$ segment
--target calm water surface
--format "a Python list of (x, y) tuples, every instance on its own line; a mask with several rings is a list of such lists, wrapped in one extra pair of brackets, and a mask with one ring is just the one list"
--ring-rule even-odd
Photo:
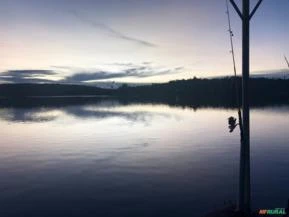
[[(228, 116), (237, 116), (235, 110), (218, 108), (204, 108), (196, 109), (148, 104), (121, 104), (115, 101), (104, 101), (90, 105), (68, 106), (60, 107), (0, 108), (0, 216), (58, 217), (83, 216), (122, 216), (126, 217), (157, 216), (175, 217), (180, 216), (198, 216), (220, 207), (228, 200), (236, 201), (238, 193), (238, 176), (240, 141), (238, 128), (232, 133), (228, 133), (227, 120)], [(251, 109), (251, 160), (252, 182), (252, 204), (255, 209), (266, 208), (285, 207), (289, 196), (289, 107), (281, 106)]]

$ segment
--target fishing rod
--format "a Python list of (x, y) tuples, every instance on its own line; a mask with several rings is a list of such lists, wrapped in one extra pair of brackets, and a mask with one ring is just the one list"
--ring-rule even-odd
[(236, 63), (235, 58), (234, 46), (233, 37), (234, 36), (231, 25), (231, 21), (229, 8), (229, 4), (228, 0), (226, 0), (226, 7), (227, 11), (226, 12), (228, 21), (228, 25), (229, 29), (228, 29), (230, 41), (231, 50), (230, 50), (232, 57), (233, 64), (234, 76), (234, 80), (236, 95), (236, 100), (237, 105), (238, 109), (240, 106), (240, 102), (239, 91), (237, 79)]
[(285, 60), (288, 66), (289, 69), (289, 62), (286, 56), (284, 55)]
[(227, 15), (228, 23), (229, 30), (228, 30), (230, 38), (231, 51), (230, 51), (232, 55), (233, 65), (234, 69), (234, 73), (235, 77), (237, 76), (236, 71), (236, 67), (235, 56), (234, 49), (233, 36), (234, 36), (231, 26), (231, 20), (230, 16), (229, 5), (228, 0), (226, 0), (226, 6), (227, 12), (226, 10)]
[[(289, 63), (287, 57), (284, 55), (285, 62), (287, 63), (289, 69)], [(285, 70), (284, 72), (284, 79), (285, 81), (286, 77), (287, 72)]]
[(230, 51), (232, 56), (234, 73), (234, 80), (236, 95), (236, 102), (238, 109), (238, 116), (239, 122), (238, 124), (234, 123), (236, 122), (236, 119), (232, 117), (229, 117), (228, 121), (229, 123), (230, 132), (233, 132), (234, 128), (238, 125), (239, 125), (241, 137), (241, 144), (243, 141), (243, 131), (242, 116), (240, 106), (239, 90), (237, 80), (237, 74), (236, 65), (234, 48), (233, 37), (234, 36), (231, 25), (231, 21), (229, 8), (229, 4), (228, 0), (226, 0), (226, 7), (227, 11), (226, 11), (228, 22), (229, 31), (228, 29), (229, 34), (231, 50)]

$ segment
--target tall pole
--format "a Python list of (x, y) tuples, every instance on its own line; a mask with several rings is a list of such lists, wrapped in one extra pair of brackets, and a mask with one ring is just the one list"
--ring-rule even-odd
[(250, 0), (243, 0), (243, 7), (242, 38), (242, 99), (243, 121), (243, 144), (241, 144), (240, 163), (240, 198), (239, 209), (246, 214), (250, 213), (251, 206), (250, 201), (251, 196), (250, 173), (250, 123), (249, 100), (249, 96), (248, 92), (249, 88), (249, 73), (250, 55), (249, 51), (250, 43)]
[(243, 138), (241, 138), (240, 159), (240, 166), (239, 189), (239, 202), (238, 207), (240, 212), (242, 212), (245, 216), (249, 216), (251, 211), (251, 194), (250, 171), (250, 123), (249, 90), (249, 82), (250, 60), (250, 20), (253, 16), (262, 2), (264, 0), (259, 0), (254, 9), (250, 13), (250, 0), (243, 0), (243, 7), (241, 12), (234, 0), (230, 0), (232, 5), (241, 19), (242, 21), (242, 110)]

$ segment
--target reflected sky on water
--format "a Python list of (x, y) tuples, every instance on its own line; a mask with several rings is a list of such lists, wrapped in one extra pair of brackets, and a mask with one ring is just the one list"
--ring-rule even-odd
[[(228, 116), (237, 116), (237, 110), (221, 108), (205, 108), (195, 109), (159, 104), (125, 104), (114, 101), (103, 101), (93, 104), (53, 107), (14, 108), (14, 107), (0, 108), (1, 147), (0, 158), (0, 216), (182, 216), (198, 216), (220, 207), (228, 200), (236, 201), (238, 193), (238, 183), (240, 140), (238, 129), (229, 134), (227, 123)], [(289, 150), (289, 106), (277, 106), (251, 109), (251, 154), (252, 184), (252, 204), (255, 209), (266, 208), (285, 207), (289, 192), (289, 160), (288, 156)]]

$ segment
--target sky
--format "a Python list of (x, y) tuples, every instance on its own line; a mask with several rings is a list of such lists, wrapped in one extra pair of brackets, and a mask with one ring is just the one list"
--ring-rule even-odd
[[(209, 77), (233, 75), (231, 58), (225, 0), (74, 0), (0, 0), (0, 82), (48, 82), (89, 83), (106, 81), (127, 82), (164, 82), (177, 79), (186, 79), (195, 77)], [(284, 54), (289, 57), (289, 12), (289, 0), (264, 0), (251, 22), (251, 74), (278, 72), (287, 68), (284, 58)], [(230, 5), (238, 74), (241, 70), (241, 21)], [(258, 0), (251, 0), (252, 9)], [(235, 0), (238, 5), (242, 5), (242, 0)]]

